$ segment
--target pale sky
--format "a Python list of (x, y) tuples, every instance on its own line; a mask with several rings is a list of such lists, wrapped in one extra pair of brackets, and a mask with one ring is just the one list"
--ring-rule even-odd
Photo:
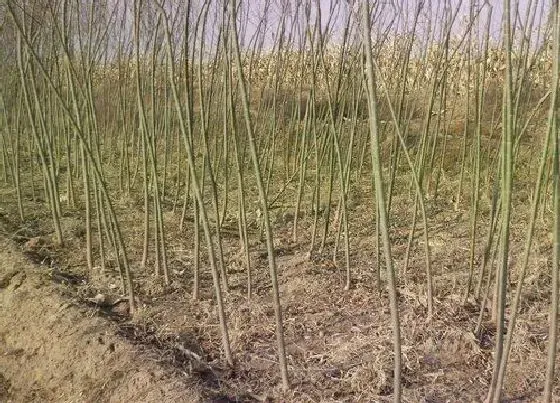
[[(441, 37), (441, 30), (446, 16), (459, 7), (459, 11), (453, 25), (452, 33), (456, 37), (460, 37), (466, 29), (471, 3), (478, 9), (485, 0), (371, 0), (377, 5), (376, 16), (372, 31), (374, 35), (385, 30), (394, 21), (389, 31), (389, 37), (410, 32), (415, 10), (422, 1), (424, 5), (417, 24), (418, 46), (422, 46), (429, 32), (440, 32), (436, 37)], [(242, 0), (242, 7), (238, 16), (238, 27), (241, 32), (240, 39), (243, 45), (248, 46), (259, 26), (263, 26), (260, 22), (266, 20), (265, 34), (261, 38), (265, 49), (273, 46), (282, 18), (284, 8), (287, 12), (285, 35), (302, 31), (304, 26), (304, 5), (300, 6), (298, 23), (293, 26), (291, 16), (294, 15), (297, 5), (308, 3), (300, 0)], [(316, 4), (320, 3), (323, 31), (329, 22), (333, 34), (328, 38), (331, 45), (340, 41), (342, 29), (349, 13), (354, 13), (353, 22), (361, 20), (355, 16), (361, 0), (310, 0), (310, 16), (313, 21), (316, 15)], [(517, 12), (512, 5), (512, 16), (517, 18), (513, 25), (518, 27), (523, 26), (528, 15), (530, 21), (534, 21), (534, 28), (531, 34), (534, 43), (540, 43), (543, 33), (536, 30), (547, 18), (552, 0), (511, 0), (519, 7)], [(133, 6), (134, 2), (126, 0), (106, 0), (109, 7), (119, 4), (119, 13), (113, 20), (109, 36), (116, 43), (123, 34), (128, 38), (132, 38)], [(480, 33), (484, 32), (489, 6), (493, 8), (491, 27), (492, 38), (497, 42), (501, 36), (502, 0), (488, 0), (480, 13)], [(209, 21), (205, 35), (205, 49), (214, 49), (221, 24), (221, 1), (209, 0), (211, 5)], [(142, 33), (144, 41), (150, 39), (149, 26), (155, 24), (157, 12), (151, 12), (144, 11), (145, 28)], [(168, 0), (167, 6), (173, 16), (179, 16), (184, 13), (185, 1)], [(181, 42), (184, 18), (177, 18), (177, 24), (173, 30), (177, 43)], [(204, 0), (193, 0), (192, 21), (196, 19)], [(126, 4), (129, 10), (123, 20), (123, 8)], [(357, 26), (353, 24), (353, 34), (358, 35)], [(151, 2), (144, 0), (144, 6), (148, 7)], [(447, 14), (443, 11), (447, 4)], [(195, 26), (190, 26), (191, 32)], [(83, 4), (96, 4), (87, 2)]]
[[(421, 34), (426, 32), (434, 22), (443, 22), (442, 11), (446, 3), (454, 10), (459, 6), (459, 11), (453, 27), (453, 32), (459, 35), (464, 31), (471, 3), (478, 9), (484, 0), (424, 0), (424, 7), (418, 22), (418, 30)], [(419, 6), (420, 0), (381, 0), (372, 3), (378, 3), (384, 10), (379, 14), (385, 16), (378, 21), (390, 21), (397, 13), (401, 16), (397, 19), (399, 27), (392, 32), (403, 32), (411, 28), (414, 10)], [(524, 25), (529, 11), (529, 22), (533, 19), (535, 30), (546, 19), (550, 8), (551, 0), (512, 0), (512, 18), (518, 17), (516, 26)], [(322, 15), (322, 23), (325, 27), (330, 15), (329, 10), (333, 8), (334, 18), (330, 21), (337, 31), (341, 31), (345, 13), (352, 8), (348, 5), (353, 1), (343, 0), (320, 0)], [(489, 0), (481, 12), (481, 29), (485, 26), (489, 5), (492, 7), (491, 34), (494, 39), (499, 40), (501, 33), (501, 25), (503, 6), (502, 0)], [(248, 16), (249, 22), (247, 29), (248, 36), (253, 32), (264, 15), (266, 0), (251, 0), (244, 4), (251, 4)], [(293, 9), (296, 1), (273, 1), (269, 13), (268, 40), (272, 42), (273, 33), (276, 29), (280, 20), (282, 4), (287, 4)], [(357, 8), (360, 2), (356, 1), (353, 8)], [(312, 18), (316, 14), (312, 11)]]

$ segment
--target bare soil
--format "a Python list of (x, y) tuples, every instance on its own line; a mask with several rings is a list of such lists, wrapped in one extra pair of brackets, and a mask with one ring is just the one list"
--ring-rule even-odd
[(196, 383), (159, 363), (156, 356), (140, 349), (123, 336), (124, 327), (98, 314), (98, 310), (89, 307), (76, 297), (75, 289), (82, 281), (79, 277), (57, 272), (31, 263), (15, 245), (3, 235), (0, 239), (0, 401), (9, 402), (49, 401), (64, 402), (190, 402), (205, 401), (204, 394)]
[[(227, 368), (223, 360), (209, 273), (203, 272), (202, 298), (195, 302), (189, 297), (191, 280), (178, 270), (188, 270), (189, 262), (179, 265), (192, 251), (170, 243), (174, 282), (167, 288), (152, 275), (138, 270), (136, 277), (141, 310), (131, 319), (111, 276), (85, 277), (82, 266), (72, 269), (71, 259), (78, 259), (80, 248), (67, 247), (57, 252), (47, 236), (35, 237), (19, 245), (6, 237), (15, 233), (4, 225), (0, 248), (0, 397), (6, 401), (212, 401), (216, 402), (299, 401), (391, 401), (392, 388), (392, 347), (387, 294), (376, 287), (372, 254), (373, 244), (369, 226), (354, 226), (358, 240), (353, 254), (354, 284), (350, 291), (343, 290), (343, 271), (327, 254), (308, 256), (302, 245), (291, 243), (289, 226), (277, 229), (277, 251), (292, 391), (282, 393), (277, 372), (273, 315), (262, 245), (256, 244), (252, 253), (256, 292), (250, 300), (244, 294), (245, 271), (236, 269), (239, 256), (228, 254), (231, 291), (226, 298), (231, 339), (236, 361), (235, 369)], [(490, 380), (494, 332), (490, 325), (478, 339), (472, 332), (479, 311), (475, 305), (459, 305), (460, 288), (454, 289), (457, 273), (465, 273), (465, 263), (456, 257), (458, 245), (465, 242), (464, 228), (452, 224), (461, 215), (454, 214), (431, 241), (435, 260), (450, 263), (436, 268), (436, 316), (429, 325), (426, 321), (421, 252), (413, 261), (400, 292), (404, 364), (404, 400), (412, 402), (482, 401)], [(506, 390), (512, 401), (536, 401), (540, 395), (545, 357), (546, 305), (538, 292), (530, 285), (526, 304), (512, 356)], [(392, 230), (396, 239), (407, 229), (396, 224)], [(396, 242), (395, 255), (401, 256), (403, 247)]]
[(145, 353), (139, 352), (135, 346), (119, 335), (119, 326), (97, 315), (95, 310), (86, 307), (74, 300), (69, 289), (73, 285), (63, 285), (64, 279), (28, 263), (22, 253), (6, 238), (0, 240), (0, 401), (22, 402), (35, 401), (79, 402), (168, 401), (194, 402), (203, 400), (200, 389), (193, 382), (166, 369)]

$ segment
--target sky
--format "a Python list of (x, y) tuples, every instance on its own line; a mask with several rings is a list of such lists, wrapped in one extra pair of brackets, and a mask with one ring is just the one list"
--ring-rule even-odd
[[(323, 31), (329, 25), (332, 34), (328, 37), (330, 46), (341, 42), (343, 27), (348, 15), (352, 14), (352, 20), (356, 22), (360, 21), (358, 10), (361, 0), (237, 0), (241, 7), (238, 17), (238, 27), (241, 32), (240, 40), (245, 49), (254, 44), (251, 40), (262, 27), (262, 20), (267, 21), (262, 39), (265, 50), (273, 48), (283, 14), (289, 16), (286, 20), (286, 35), (299, 33), (300, 38), (304, 25), (304, 4), (310, 4), (310, 17), (313, 21), (317, 14), (317, 3), (321, 10), (321, 23)], [(480, 14), (480, 32), (483, 32), (491, 8), (491, 36), (496, 43), (501, 37), (501, 21), (503, 13), (502, 0), (369, 0), (375, 10), (372, 32), (378, 35), (389, 26), (389, 37), (410, 33), (415, 11), (421, 3), (424, 5), (417, 24), (418, 46), (422, 46), (429, 32), (440, 32), (445, 20), (444, 8), (447, 4), (447, 10), (458, 10), (452, 29), (452, 36), (459, 39), (466, 30), (471, 4), (477, 9), (482, 7)], [(83, 0), (81, 13), (87, 13), (93, 5), (107, 4), (107, 17), (114, 9), (119, 10), (112, 20), (109, 35), (113, 43), (108, 47), (115, 49), (118, 42), (123, 36), (132, 38), (134, 16), (133, 11), (134, 2), (130, 0), (96, 0), (92, 3), (88, 0)], [(546, 19), (550, 9), (552, 0), (512, 0), (512, 15), (517, 17), (514, 22), (517, 27), (523, 26), (528, 18), (534, 21), (534, 28), (531, 35), (535, 44), (541, 41), (542, 33), (537, 30)], [(211, 12), (209, 23), (204, 36), (204, 45), (209, 50), (215, 47), (221, 23), (221, 3), (228, 0), (191, 0), (193, 5), (190, 30), (194, 30), (194, 21), (204, 1), (208, 1), (215, 12)], [(144, 42), (151, 38), (150, 29), (157, 21), (157, 11), (145, 11), (144, 16), (145, 29), (142, 34)], [(167, 8), (172, 15), (180, 16), (182, 11), (178, 12), (187, 2), (183, 0), (166, 0)], [(184, 18), (178, 18), (172, 32), (178, 44), (181, 40)], [(299, 21), (293, 26), (291, 22), (299, 3)], [(359, 37), (358, 24), (353, 24), (353, 35)], [(144, 1), (144, 7), (149, 7), (152, 1)], [(128, 10), (125, 16), (123, 10), (126, 5)], [(86, 15), (83, 23), (88, 24)], [(160, 28), (160, 40), (163, 35)]]
[[(489, 9), (492, 8), (490, 28), (491, 36), (495, 41), (499, 41), (501, 37), (501, 23), (503, 15), (503, 0), (488, 0), (484, 6), (484, 0), (424, 0), (423, 11), (419, 17), (417, 30), (422, 35), (432, 29), (438, 30), (437, 25), (443, 23), (442, 11), (445, 5), (454, 10), (459, 9), (452, 30), (453, 35), (460, 36), (464, 33), (469, 17), (469, 11), (472, 3), (476, 9), (482, 7), (480, 14), (481, 18), (481, 28), (485, 27)], [(422, 1), (418, 0), (370, 0), (372, 5), (376, 4), (383, 9), (379, 11), (378, 25), (382, 26), (396, 17), (397, 25), (393, 27), (392, 33), (396, 34), (408, 32), (412, 25), (414, 11)], [(532, 35), (537, 35), (537, 27), (545, 23), (551, 4), (551, 0), (512, 0), (511, 13), (513, 18), (517, 15), (516, 26), (524, 26), (527, 21), (533, 21), (534, 29)], [(331, 14), (328, 10), (333, 10), (333, 17), (330, 21), (335, 33), (331, 39), (335, 42), (340, 39), (346, 13), (350, 10), (357, 11), (360, 1), (354, 2), (354, 7), (349, 6), (353, 1), (343, 0), (319, 0), (322, 13), (322, 26), (326, 26)], [(267, 41), (269, 45), (274, 42), (274, 33), (281, 19), (283, 5), (287, 5), (292, 11), (297, 1), (273, 1), (268, 13), (268, 22)], [(247, 36), (251, 36), (256, 31), (259, 22), (265, 14), (265, 0), (251, 0), (245, 3), (250, 5), (248, 12)], [(312, 19), (315, 14), (312, 10)]]

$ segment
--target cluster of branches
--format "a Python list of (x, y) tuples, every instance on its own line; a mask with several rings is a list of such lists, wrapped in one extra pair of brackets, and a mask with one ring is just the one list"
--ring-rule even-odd
[[(319, 1), (283, 2), (264, 1), (255, 8), (249, 2), (223, 1), (44, 1), (8, 0), (0, 4), (3, 63), (0, 128), (2, 181), (13, 186), (20, 220), (26, 221), (24, 195), (30, 192), (34, 201), (41, 192), (50, 211), (57, 243), (65, 243), (60, 221), (64, 209), (82, 208), (85, 215), (88, 271), (103, 270), (110, 255), (116, 259), (132, 314), (135, 310), (134, 281), (116, 201), (140, 193), (144, 204), (142, 267), (153, 267), (155, 275), (169, 283), (165, 221), (166, 201), (180, 214), (180, 229), (187, 228), (186, 216), (191, 212), (194, 244), (193, 298), (199, 298), (201, 249), (205, 249), (213, 280), (225, 360), (233, 366), (223, 294), (230, 291), (222, 232), (229, 216), (236, 220), (247, 278), (246, 293), (253, 294), (249, 227), (256, 221), (267, 249), (282, 386), (289, 388), (271, 211), (283, 199), (290, 208), (293, 240), (301, 241), (301, 211), (311, 213), (309, 253), (331, 249), (334, 261), (342, 254), (346, 289), (352, 288), (351, 231), (353, 188), (367, 172), (374, 194), (372, 223), (376, 229), (376, 279), (381, 289), (384, 269), (390, 303), (394, 345), (394, 398), (401, 399), (401, 362), (398, 297), (399, 277), (405, 279), (419, 219), (422, 223), (427, 321), (435, 311), (428, 209), (440, 196), (451, 122), (462, 120), (458, 179), (454, 192), (455, 209), (468, 204), (470, 219), (469, 270), (462, 301), (474, 300), (480, 305), (479, 332), (489, 297), (493, 296), (490, 312), (497, 325), (495, 367), (488, 401), (499, 401), (538, 214), (546, 200), (552, 200), (554, 245), (550, 343), (545, 398), (551, 400), (556, 346), (559, 250), (558, 73), (560, 22), (557, 1), (531, 0), (523, 15), (515, 1), (503, 0), (502, 40), (492, 43), (492, 4), (470, 0), (465, 25), (459, 19), (462, 3), (453, 1), (404, 3), (332, 2), (328, 8)], [(511, 215), (514, 169), (523, 135), (549, 107), (526, 241), (508, 326), (505, 332)], [(397, 186), (408, 187), (413, 208), (402, 272), (396, 273), (389, 232)], [(501, 148), (483, 147), (484, 122), (493, 108), (490, 136), (501, 126)], [(484, 235), (478, 229), (484, 185), (490, 192), (490, 226)], [(489, 100), (486, 89), (498, 78), (502, 95)], [(549, 80), (535, 80), (535, 71), (549, 65)], [(412, 121), (420, 121), (420, 134), (411, 133)], [(484, 253), (477, 266), (476, 246), (483, 245)], [(37, 161), (43, 181), (36, 184)], [(494, 274), (491, 269), (496, 253), (499, 257)], [(538, 102), (528, 102), (537, 93)]]

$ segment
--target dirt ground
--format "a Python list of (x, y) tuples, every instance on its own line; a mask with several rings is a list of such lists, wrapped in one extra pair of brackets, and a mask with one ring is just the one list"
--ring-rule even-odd
[(62, 284), (64, 278), (59, 278), (61, 284), (57, 284), (56, 277), (42, 268), (30, 264), (12, 242), (2, 238), (0, 242), (0, 401), (9, 402), (49, 401), (68, 402), (180, 401), (185, 402), (204, 401), (200, 389), (189, 380), (165, 369), (146, 354), (140, 352), (130, 343), (118, 335), (118, 329), (115, 324), (97, 315), (95, 311), (77, 303), (69, 294), (68, 286)]
[[(173, 225), (169, 223), (169, 262), (174, 281), (167, 287), (148, 270), (134, 270), (140, 310), (132, 319), (118, 293), (118, 278), (110, 269), (103, 275), (87, 276), (83, 262), (83, 238), (77, 229), (79, 217), (68, 213), (63, 219), (68, 241), (64, 248), (55, 248), (39, 222), (35, 228), (12, 226), (4, 217), (0, 246), (0, 397), (6, 401), (129, 401), (133, 402), (172, 401), (245, 402), (380, 402), (392, 400), (392, 347), (387, 292), (378, 288), (375, 282), (372, 227), (366, 223), (352, 225), (352, 246), (353, 287), (345, 292), (343, 266), (333, 262), (331, 253), (317, 253), (309, 257), (304, 243), (293, 243), (288, 223), (278, 222), (275, 241), (284, 316), (289, 370), (293, 389), (282, 393), (277, 367), (273, 313), (264, 245), (255, 241), (251, 251), (255, 292), (250, 300), (245, 294), (246, 277), (235, 239), (224, 240), (231, 290), (225, 299), (235, 366), (228, 369), (222, 354), (210, 273), (203, 269), (200, 300), (192, 301), (192, 250), (187, 239), (172, 232)], [(494, 330), (489, 324), (478, 339), (472, 332), (478, 316), (476, 304), (460, 304), (461, 285), (468, 267), (463, 255), (468, 252), (468, 232), (464, 216), (447, 208), (433, 210), (432, 244), (436, 310), (435, 318), (427, 324), (421, 252), (415, 253), (399, 292), (403, 353), (403, 402), (482, 402), (491, 379)], [(505, 392), (509, 402), (537, 401), (542, 390), (546, 352), (547, 294), (542, 292), (549, 280), (544, 269), (548, 248), (536, 252), (512, 351)], [(392, 230), (397, 268), (404, 252), (408, 227), (395, 219)], [(515, 250), (521, 250), (522, 227), (521, 223), (517, 233), (514, 225)], [(356, 215), (363, 217), (368, 213), (357, 206)], [(127, 235), (132, 243), (134, 232)]]

